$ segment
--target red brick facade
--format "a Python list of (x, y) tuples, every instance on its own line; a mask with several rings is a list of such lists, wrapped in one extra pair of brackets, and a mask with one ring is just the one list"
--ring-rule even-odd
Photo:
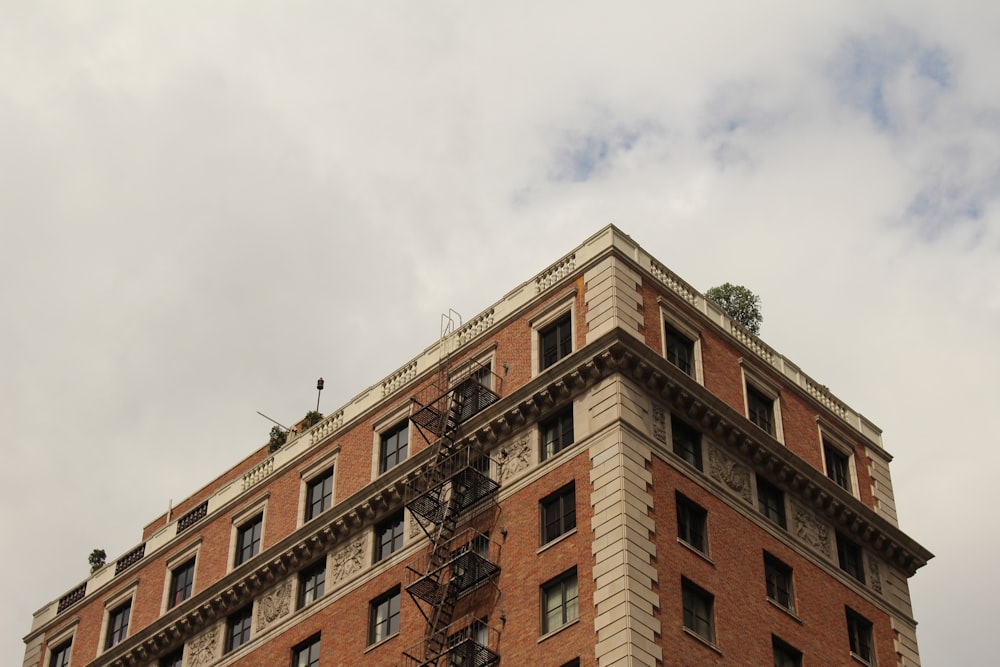
[[(775, 638), (801, 652), (805, 665), (918, 664), (906, 581), (931, 555), (895, 527), (890, 486), (874, 477), (888, 462), (876, 429), (755, 339), (741, 339), (729, 319), (640, 250), (621, 252), (631, 241), (611, 226), (468, 325), (440, 343), (435, 357), (419, 358), (271, 455), (264, 446), (142, 530), (145, 554), (118, 574), (112, 562), (69, 596), (39, 611), (26, 642), (25, 667), (49, 666), (55, 646), (72, 640), (71, 665), (156, 665), (181, 650), (185, 667), (291, 664), (294, 648), (319, 634), (319, 665), (405, 665), (427, 636), (427, 610), (406, 592), (428, 557), (429, 541), (408, 509), (402, 549), (374, 563), (375, 526), (402, 508), (439, 451), (410, 424), (407, 461), (378, 476), (379, 432), (410, 417), (418, 406), (410, 401), (472, 361), (488, 361), (500, 399), (458, 428), (455, 445), (488, 455), (499, 491), (457, 526), (474, 525), (498, 548), (499, 576), (457, 603), (453, 617), (468, 613), (491, 626), (486, 654), (506, 665), (624, 664), (677, 665), (771, 665)], [(575, 529), (542, 546), (539, 503), (572, 482), (575, 489)], [(542, 634), (542, 587), (575, 569), (578, 607), (566, 606), (567, 624)], [(664, 359), (663, 313), (693, 332), (699, 372), (690, 378)], [(572, 312), (573, 352), (547, 370), (538, 368), (540, 332), (564, 312)], [(779, 425), (774, 438), (747, 421), (746, 382), (750, 381), (773, 389)], [(400, 591), (399, 627), (387, 639), (371, 643), (370, 603), (397, 587)], [(572, 406), (573, 442), (549, 460), (541, 460), (541, 429), (566, 406)], [(677, 493), (705, 511), (705, 553), (679, 539)], [(333, 467), (333, 507), (304, 523), (304, 490), (312, 476)], [(711, 597), (711, 638), (685, 627), (683, 581)], [(850, 490), (841, 489), (826, 476), (822, 436), (829, 431), (852, 461)], [(793, 589), (791, 612), (767, 597), (765, 552), (788, 567)], [(264, 517), (259, 555), (234, 568), (234, 543), (239, 525), (259, 513)], [(673, 451), (671, 415), (700, 432), (701, 471)], [(325, 563), (325, 591), (317, 601), (298, 609), (299, 572), (317, 562)], [(195, 557), (193, 596), (167, 610), (171, 569)], [(254, 605), (249, 643), (226, 651), (227, 616)], [(132, 600), (126, 640), (105, 649), (109, 612)], [(759, 510), (760, 483), (779, 489), (785, 528), (770, 522)], [(871, 623), (871, 646), (851, 655), (847, 609)], [(860, 545), (863, 582), (840, 569), (837, 539)], [(206, 516), (186, 529), (176, 521), (204, 503)]]

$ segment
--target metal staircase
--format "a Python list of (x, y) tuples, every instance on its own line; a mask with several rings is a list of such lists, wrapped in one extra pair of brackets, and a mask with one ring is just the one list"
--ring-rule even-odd
[(495, 462), (477, 445), (459, 444), (459, 435), (464, 422), (500, 398), (491, 386), (499, 386), (499, 379), (492, 375), (488, 366), (471, 363), (450, 375), (443, 360), (438, 383), (413, 400), (416, 404), (410, 418), (432, 450), (431, 461), (422, 477), (408, 483), (405, 492), (405, 504), (431, 542), (427, 554), (418, 564), (407, 569), (409, 579), (406, 589), (427, 621), (424, 641), (404, 652), (408, 667), (427, 667), (441, 665), (473, 665), (487, 667), (498, 664), (500, 658), (486, 646), (477, 646), (476, 638), (489, 638), (491, 630), (482, 620), (473, 618), (464, 626), (453, 620), (459, 600), (486, 584), (495, 582), (499, 572), (499, 545), (472, 528), (457, 532), (460, 521), (488, 503), (494, 503), (499, 485)]

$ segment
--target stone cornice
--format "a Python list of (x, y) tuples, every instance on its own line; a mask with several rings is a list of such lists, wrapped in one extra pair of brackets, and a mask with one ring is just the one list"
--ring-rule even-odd
[(692, 422), (701, 426), (702, 430), (758, 472), (831, 521), (842, 531), (847, 533), (910, 576), (934, 555), (856, 498), (837, 485), (820, 471), (808, 465), (775, 439), (754, 426), (741, 414), (661, 357), (639, 343), (633, 343), (626, 335), (609, 351), (616, 360), (619, 370)]

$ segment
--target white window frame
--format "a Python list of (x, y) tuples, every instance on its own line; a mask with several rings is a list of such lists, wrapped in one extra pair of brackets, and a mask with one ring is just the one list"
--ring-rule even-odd
[(304, 468), (300, 472), (300, 484), (297, 521), (297, 527), (301, 527), (306, 521), (305, 517), (308, 501), (307, 497), (309, 484), (314, 480), (328, 471), (332, 472), (331, 497), (331, 508), (337, 503), (336, 485), (337, 461), (340, 451), (340, 445), (337, 445), (332, 451), (322, 458)]
[(196, 594), (198, 579), (198, 557), (202, 542), (202, 537), (198, 537), (194, 542), (187, 545), (180, 551), (168, 557), (165, 562), (166, 566), (165, 579), (161, 604), (160, 614), (162, 615), (173, 608), (168, 608), (169, 601), (172, 593), (173, 573), (176, 568), (193, 558), (195, 562), (194, 575), (192, 581), (192, 597)]
[(851, 488), (844, 490), (859, 499), (859, 487), (856, 463), (855, 449), (849, 442), (849, 440), (838, 433), (828, 424), (821, 420), (817, 420), (819, 432), (822, 467), (821, 471), (824, 477), (827, 477), (826, 445), (834, 448), (848, 459), (848, 472)]
[(261, 514), (261, 544), (259, 552), (239, 566), (260, 555), (265, 549), (265, 538), (267, 526), (267, 513), (266, 509), (270, 496), (269, 492), (263, 496), (231, 516), (231, 530), (230, 543), (227, 564), (227, 572), (231, 572), (238, 567), (234, 564), (237, 545), (237, 538), (240, 528), (253, 518), (257, 514)]
[(122, 606), (128, 600), (131, 604), (128, 627), (125, 637), (119, 642), (115, 646), (127, 640), (134, 632), (135, 595), (139, 582), (137, 578), (120, 591), (105, 600), (105, 605), (100, 633), (98, 637), (98, 656), (114, 647), (107, 648), (107, 632), (111, 612)]
[[(531, 358), (532, 378), (543, 372), (541, 365), (540, 334), (543, 330), (568, 314), (570, 319), (571, 331), (571, 354), (577, 350), (576, 295), (577, 296), (575, 288), (571, 293), (561, 298), (530, 319), (531, 336)], [(564, 360), (560, 360), (548, 368), (558, 366)]]
[(662, 297), (658, 297), (658, 302), (660, 310), (661, 353), (665, 360), (667, 356), (667, 334), (666, 330), (668, 325), (693, 341), (692, 357), (693, 371), (692, 379), (704, 386), (704, 376), (701, 347), (702, 338), (700, 329), (690, 320), (682, 316), (674, 310), (671, 304)]
[(382, 434), (405, 420), (408, 431), (407, 461), (413, 456), (414, 434), (414, 429), (410, 419), (411, 403), (407, 403), (400, 406), (377, 421), (373, 425), (372, 480), (376, 479), (383, 475), (388, 474), (402, 463), (398, 464), (384, 472), (380, 472)]
[(69, 625), (50, 637), (46, 637), (46, 648), (44, 658), (43, 667), (50, 667), (52, 656), (52, 649), (59, 647), (68, 640), (71, 642), (70, 655), (70, 664), (73, 665), (72, 652), (72, 647), (75, 642), (75, 635), (79, 622), (79, 617)]
[(772, 415), (774, 422), (774, 432), (773, 437), (780, 443), (785, 444), (784, 439), (780, 397), (781, 393), (780, 386), (769, 380), (762, 374), (750, 368), (744, 359), (740, 359), (743, 384), (744, 414), (749, 420), (749, 393), (748, 388), (752, 386), (756, 390), (772, 400)]
[[(317, 560), (310, 565), (296, 571), (293, 577), (292, 594), (292, 608), (296, 611), (315, 604), (321, 598), (317, 598), (303, 607), (298, 606), (299, 597), (301, 589), (301, 575), (304, 571), (313, 567), (321, 561)], [(324, 564), (324, 592), (322, 597), (326, 597), (330, 591), (330, 561), (329, 554), (326, 554), (320, 558)]]

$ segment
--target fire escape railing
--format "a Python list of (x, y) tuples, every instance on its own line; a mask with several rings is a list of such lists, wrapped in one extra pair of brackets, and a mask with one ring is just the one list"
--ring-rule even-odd
[[(471, 648), (459, 650), (449, 645), (455, 609), (459, 598), (488, 582), (494, 583), (499, 573), (499, 547), (482, 534), (456, 533), (461, 515), (488, 502), (494, 502), (499, 487), (496, 463), (476, 445), (458, 445), (458, 435), (464, 422), (500, 398), (488, 385), (499, 386), (499, 379), (489, 373), (488, 367), (471, 364), (448, 386), (431, 387), (423, 397), (414, 397), (415, 408), (410, 418), (432, 450), (431, 460), (422, 477), (409, 483), (405, 490), (405, 504), (430, 540), (428, 551), (417, 567), (408, 567), (408, 591), (427, 621), (425, 637), (417, 653), (404, 652), (407, 658), (422, 666), (436, 665), (446, 653), (464, 661), (460, 650), (469, 650), (469, 659), (478, 660), (481, 656)], [(493, 660), (462, 662), (471, 665), (496, 665), (498, 659)], [(442, 384), (448, 384), (448, 374), (442, 369)]]

